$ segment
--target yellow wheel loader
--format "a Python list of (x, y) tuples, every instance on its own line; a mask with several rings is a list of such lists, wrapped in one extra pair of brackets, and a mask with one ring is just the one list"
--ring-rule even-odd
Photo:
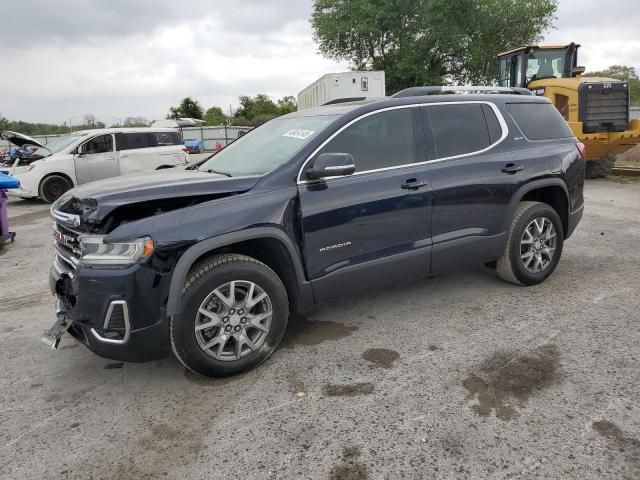
[(610, 78), (591, 77), (583, 76), (585, 68), (577, 66), (577, 53), (579, 45), (572, 43), (564, 46), (547, 46), (527, 45), (498, 55), (500, 86), (527, 88), (535, 95), (540, 95), (548, 97), (565, 119), (577, 138), (586, 146), (585, 157), (587, 161), (586, 174), (587, 178), (605, 177), (611, 170), (615, 162), (615, 156), (640, 143), (640, 120), (629, 120), (629, 86), (627, 82)]

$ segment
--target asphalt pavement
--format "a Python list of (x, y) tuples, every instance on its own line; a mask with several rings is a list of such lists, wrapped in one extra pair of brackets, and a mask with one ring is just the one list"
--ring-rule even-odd
[(585, 215), (574, 236), (568, 240), (558, 269), (548, 281), (535, 287), (518, 287), (502, 282), (491, 269), (474, 267), (434, 278), (379, 289), (327, 304), (305, 316), (292, 318), (283, 344), (266, 364), (244, 375), (214, 381), (190, 374), (173, 358), (142, 364), (122, 364), (97, 357), (67, 335), (55, 353), (40, 342), (40, 335), (54, 321), (53, 300), (46, 283), (52, 257), (51, 224), (46, 205), (38, 201), (10, 200), (9, 209), (16, 242), (0, 250), (0, 479), (272, 478), (349, 479), (640, 479), (640, 248), (640, 184), (599, 180), (587, 182)]

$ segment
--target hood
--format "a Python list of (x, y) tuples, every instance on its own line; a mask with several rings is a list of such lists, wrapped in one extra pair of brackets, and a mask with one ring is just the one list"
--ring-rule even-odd
[(35, 146), (44, 149), (48, 151), (47, 147), (36, 140), (26, 135), (17, 132), (9, 131), (2, 131), (0, 134), (0, 138), (8, 141), (19, 147), (23, 147), (29, 145)]
[(172, 168), (138, 174), (122, 176), (89, 183), (69, 191), (59, 198), (52, 208), (67, 215), (69, 225), (76, 226), (86, 223), (95, 227), (101, 224), (109, 217), (113, 217), (109, 230), (122, 223), (154, 215), (250, 190), (260, 180), (259, 176), (230, 178), (225, 176), (181, 168)]

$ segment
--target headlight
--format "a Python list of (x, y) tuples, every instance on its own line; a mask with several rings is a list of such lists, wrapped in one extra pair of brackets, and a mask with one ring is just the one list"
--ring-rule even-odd
[(127, 266), (131, 265), (140, 259), (146, 258), (153, 252), (154, 248), (153, 240), (149, 237), (143, 237), (126, 242), (108, 243), (104, 243), (104, 236), (92, 235), (80, 235), (81, 259), (81, 264), (87, 266)]

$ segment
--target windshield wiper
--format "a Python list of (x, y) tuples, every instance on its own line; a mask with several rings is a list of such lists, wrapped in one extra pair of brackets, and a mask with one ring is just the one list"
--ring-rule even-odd
[(229, 177), (232, 177), (231, 173), (219, 171), (212, 169), (207, 169), (209, 170), (204, 170), (208, 173), (210, 173), (222, 175)]

